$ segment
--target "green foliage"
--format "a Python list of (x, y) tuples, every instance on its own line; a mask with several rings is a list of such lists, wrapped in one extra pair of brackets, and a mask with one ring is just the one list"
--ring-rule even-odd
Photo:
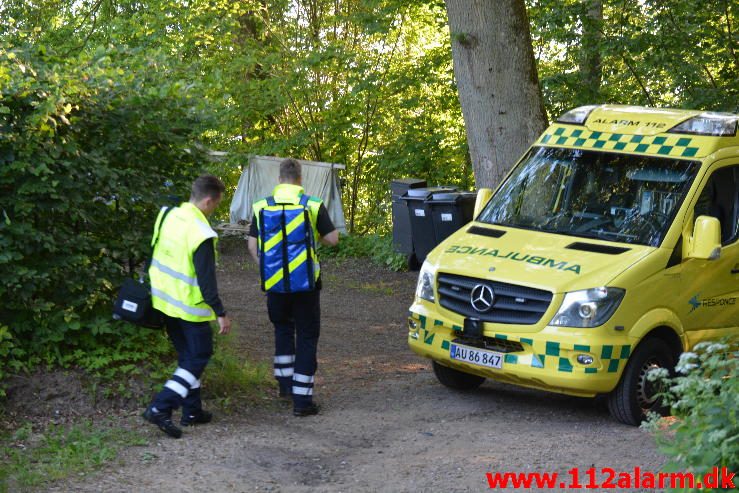
[(229, 153), (210, 167), (227, 182), (229, 193), (216, 217), (225, 218), (231, 194), (250, 155), (259, 154), (286, 156), (347, 164), (343, 196), (351, 232), (386, 232), (389, 214), (387, 190), (390, 179), (413, 175), (434, 183), (456, 184), (466, 188), (472, 183), (472, 170), (467, 160), (461, 111), (457, 102), (443, 2), (408, 2), (400, 0), (340, 0), (212, 1), (154, 0), (144, 3), (126, 0), (119, 2), (84, 0), (68, 5), (61, 2), (32, 3), (11, 0), (0, 6), (0, 17), (10, 19), (4, 37), (58, 49), (60, 53), (94, 52), (99, 46), (120, 46), (143, 53), (167, 53), (164, 63), (172, 73), (172, 80), (183, 80), (200, 96), (198, 100), (219, 114), (206, 133), (213, 147)]
[(407, 269), (407, 259), (405, 255), (397, 253), (392, 244), (392, 237), (389, 235), (382, 236), (373, 234), (363, 236), (355, 235), (341, 235), (338, 247), (333, 247), (319, 246), (319, 257), (331, 257), (340, 259), (357, 258), (367, 258), (377, 264), (395, 271), (401, 271)]
[(130, 430), (116, 428), (109, 425), (95, 425), (91, 420), (85, 420), (68, 427), (52, 424), (47, 429), (34, 432), (29, 422), (20, 427), (11, 435), (0, 437), (0, 459), (4, 465), (0, 470), (0, 492), (11, 491), (26, 491), (43, 483), (94, 470), (115, 458), (119, 449), (125, 446), (146, 445), (146, 441), (137, 433)]
[(313, 1), (269, 2), (256, 9), (246, 4), (236, 17), (228, 13), (232, 43), (228, 54), (213, 54), (223, 84), (213, 94), (228, 93), (229, 99), (222, 112), (218, 138), (234, 153), (220, 167), (234, 186), (246, 159), (249, 154), (288, 155), (307, 159), (345, 164), (343, 195), (349, 229), (352, 233), (387, 232), (389, 209), (389, 180), (405, 176), (417, 176), (435, 183), (471, 184), (472, 171), (466, 160), (461, 112), (457, 102), (442, 3), (409, 3), (396, 0), (342, 1)]
[(701, 475), (712, 471), (713, 467), (725, 467), (734, 472), (739, 470), (739, 351), (729, 343), (700, 343), (695, 348), (695, 352), (683, 353), (677, 366), (678, 376), (670, 379), (666, 371), (653, 371), (650, 378), (669, 387), (664, 396), (672, 408), (672, 413), (678, 419), (665, 429), (660, 428), (659, 416), (652, 416), (646, 427), (656, 431), (661, 450), (671, 458), (666, 468), (671, 471), (690, 471)]
[(171, 362), (174, 358), (172, 345), (164, 331), (154, 331), (127, 326), (118, 338), (96, 338), (73, 350), (69, 349), (59, 353), (58, 359), (49, 361), (49, 364), (57, 364), (64, 367), (83, 367), (89, 376), (93, 377), (92, 384), (96, 389), (101, 383), (102, 398), (115, 397), (136, 397), (129, 382), (136, 380), (157, 388), (171, 372)]
[[(9, 371), (18, 370), (21, 363), (24, 352), (20, 349), (16, 347), (13, 341), (13, 337), (8, 327), (0, 324), (0, 361), (5, 362), (4, 364), (0, 364), (0, 382), (4, 382), (7, 376), (5, 372)], [(5, 397), (5, 391), (0, 385), (0, 397)]]
[[(611, 103), (728, 111), (739, 111), (739, 68), (735, 25), (736, 2), (721, 0), (710, 2), (699, 0), (651, 0), (639, 1), (589, 0), (527, 0), (531, 22), (534, 51), (537, 56), (540, 81), (550, 116), (555, 117), (572, 107), (586, 104)], [(595, 3), (602, 5), (602, 16), (588, 16), (589, 6)], [(588, 69), (598, 75), (588, 77)]]
[(194, 146), (203, 118), (194, 110), (183, 83), (172, 79), (155, 56), (143, 56), (123, 50), (103, 49), (71, 59), (59, 59), (34, 46), (12, 47), (2, 43), (0, 47), (0, 212), (0, 276), (4, 281), (0, 287), (0, 324), (8, 328), (0, 347), (11, 355), (2, 365), (16, 365), (21, 359), (26, 367), (38, 364), (88, 365), (94, 369), (145, 360), (159, 351), (155, 334), (110, 319), (112, 298), (123, 277), (132, 273), (148, 254), (151, 229), (158, 206), (187, 197), (187, 186), (200, 170), (199, 157)]

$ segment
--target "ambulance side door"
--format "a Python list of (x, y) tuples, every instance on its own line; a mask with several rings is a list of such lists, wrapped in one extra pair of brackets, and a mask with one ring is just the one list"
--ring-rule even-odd
[(693, 201), (693, 223), (698, 216), (703, 215), (717, 217), (721, 223), (722, 243), (720, 258), (715, 260), (684, 259), (681, 265), (684, 291), (678, 296), (680, 300), (679, 313), (684, 324), (691, 347), (702, 340), (719, 338), (731, 334), (739, 334), (739, 164), (734, 160), (721, 160), (711, 167), (700, 193)]

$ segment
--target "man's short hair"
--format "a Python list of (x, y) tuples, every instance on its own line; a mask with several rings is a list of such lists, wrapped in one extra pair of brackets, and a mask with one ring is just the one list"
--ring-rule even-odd
[(296, 159), (290, 158), (286, 158), (280, 162), (280, 172), (279, 177), (281, 182), (287, 182), (296, 183), (301, 177), (301, 165)]
[(202, 175), (193, 182), (191, 192), (191, 199), (195, 201), (200, 201), (207, 197), (214, 199), (218, 199), (225, 191), (225, 186), (220, 179), (212, 175)]

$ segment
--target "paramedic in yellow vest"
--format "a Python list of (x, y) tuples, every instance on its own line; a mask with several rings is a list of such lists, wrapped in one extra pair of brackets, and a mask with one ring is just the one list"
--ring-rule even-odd
[[(317, 414), (320, 408), (313, 401), (314, 376), (317, 368), (317, 347), (320, 330), (320, 296), (321, 283), (319, 270), (315, 269), (318, 276), (314, 290), (288, 293), (274, 292), (267, 291), (267, 304), (269, 317), (275, 328), (275, 342), (274, 373), (279, 385), (279, 396), (284, 397), (292, 396), (293, 404), (293, 415), (298, 416), (307, 416)], [(304, 193), (301, 183), (301, 165), (297, 160), (288, 158), (280, 163), (279, 185), (274, 189), (272, 197), (277, 204), (298, 204)], [(327, 209), (319, 198), (308, 197), (307, 207), (315, 240), (333, 247), (338, 244), (339, 236), (329, 216)], [(260, 210), (267, 206), (267, 199), (261, 199), (253, 204), (254, 213), (248, 240), (248, 248), (251, 255), (259, 265), (260, 261), (258, 245), (259, 231), (258, 219)]]
[[(185, 426), (208, 423), (212, 418), (211, 413), (202, 409), (200, 394), (200, 378), (213, 352), (212, 333), (210, 322), (217, 319), (221, 334), (229, 334), (231, 324), (218, 294), (215, 268), (217, 235), (206, 218), (219, 206), (225, 187), (215, 176), (204, 175), (194, 181), (189, 201), (168, 212), (161, 227), (149, 270), (153, 306), (164, 314), (167, 333), (178, 354), (178, 367), (143, 414), (144, 418), (157, 426), (168, 435), (178, 439), (183, 433), (172, 421), (172, 411), (182, 407), (180, 425)], [(164, 212), (162, 208), (153, 229), (156, 233)]]

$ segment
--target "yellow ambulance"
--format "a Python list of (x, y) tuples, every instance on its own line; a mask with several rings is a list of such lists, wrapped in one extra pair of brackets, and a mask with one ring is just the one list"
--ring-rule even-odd
[(431, 359), (437, 379), (448, 387), (465, 390), (476, 388), (487, 378), (517, 385), (578, 396), (607, 395), (610, 413), (619, 421), (636, 426), (648, 411), (663, 411), (647, 372), (656, 367), (673, 368), (680, 353), (703, 341), (739, 335), (739, 141), (736, 114), (609, 105), (579, 107), (562, 115), (530, 148), (495, 191), (480, 190), (474, 220), (434, 248), (421, 268), (415, 299), (408, 316), (409, 346), (415, 353)]

